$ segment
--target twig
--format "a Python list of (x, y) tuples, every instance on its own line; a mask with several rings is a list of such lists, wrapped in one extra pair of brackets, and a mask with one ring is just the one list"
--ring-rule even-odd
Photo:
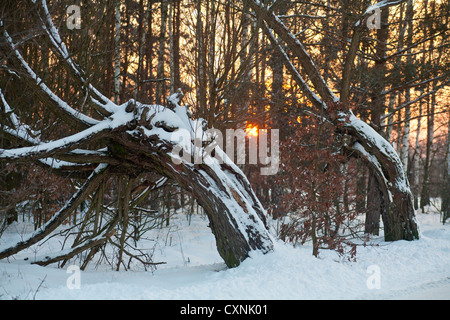
[(34, 293), (33, 298), (34, 301), (39, 290), (45, 281), (45, 280), (47, 276), (46, 274), (45, 276), (41, 281), (39, 285)]

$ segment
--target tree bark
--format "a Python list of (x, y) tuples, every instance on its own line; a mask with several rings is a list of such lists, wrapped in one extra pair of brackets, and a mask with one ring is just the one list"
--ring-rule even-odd
[[(30, 85), (43, 96), (42, 106), (60, 111), (67, 116), (65, 125), (74, 123), (79, 124), (82, 130), (68, 136), (46, 142), (30, 136), (23, 128), (27, 128), (9, 106), (4, 95), (0, 90), (0, 103), (4, 106), (1, 119), (8, 117), (7, 125), (2, 124), (1, 130), (18, 138), (28, 146), (11, 149), (0, 149), (0, 161), (40, 161), (52, 171), (60, 168), (47, 159), (70, 159), (71, 163), (65, 165), (67, 172), (79, 173), (79, 163), (89, 168), (82, 169), (92, 173), (81, 187), (50, 221), (26, 239), (0, 251), (0, 259), (6, 258), (42, 240), (65, 221), (68, 216), (111, 175), (134, 178), (143, 173), (152, 172), (175, 181), (193, 195), (206, 212), (210, 222), (210, 227), (216, 238), (217, 249), (228, 267), (238, 266), (253, 251), (268, 252), (273, 249), (272, 239), (265, 223), (265, 212), (242, 171), (227, 157), (220, 147), (214, 146), (215, 157), (208, 154), (211, 142), (204, 139), (204, 121), (191, 119), (188, 110), (178, 104), (181, 95), (177, 93), (167, 98), (167, 106), (142, 104), (133, 99), (120, 106), (106, 98), (87, 81), (75, 64), (49, 17), (39, 17), (41, 22), (46, 21), (45, 29), (58, 56), (63, 62), (61, 66), (74, 72), (83, 86), (96, 94), (95, 104), (105, 112), (102, 119), (95, 119), (71, 107), (46, 85), (32, 69), (20, 53), (20, 48), (9, 35), (1, 17), (0, 24), (5, 40), (5, 50), (9, 49), (7, 62), (21, 69), (17, 74), (18, 81), (29, 80)], [(191, 150), (198, 151), (203, 163), (194, 163), (184, 160), (178, 163), (174, 159), (174, 148), (180, 146), (179, 135), (188, 138), (187, 145), (194, 146)], [(74, 247), (71, 254), (75, 254), (81, 250), (89, 250), (102, 244), (104, 240), (94, 238), (99, 235), (98, 230), (91, 230), (92, 237)], [(129, 202), (126, 191), (119, 202), (119, 219), (124, 231), (128, 223), (127, 208)], [(52, 260), (69, 258), (65, 253), (53, 255)], [(91, 166), (90, 160), (100, 163), (94, 171)], [(198, 147), (196, 139), (200, 135), (203, 143)], [(220, 162), (216, 155), (220, 155), (225, 162)], [(123, 246), (123, 232), (121, 252), (125, 252)], [(163, 0), (163, 11), (167, 2)], [(39, 131), (35, 136), (41, 136)]]
[[(405, 119), (403, 131), (402, 147), (401, 152), (401, 159), (406, 172), (408, 172), (409, 166), (408, 168), (409, 149), (410, 129), (411, 107), (408, 105), (405, 109)], [(408, 49), (412, 45), (413, 31), (412, 21), (414, 12), (413, 9), (413, 0), (408, 0), (407, 5), (405, 20), (407, 23), (407, 27), (408, 31), (405, 45)], [(409, 71), (412, 63), (411, 49), (407, 50), (408, 55), (406, 61), (407, 67), (407, 71), (405, 75), (405, 79), (409, 82), (412, 78), (411, 72)], [(410, 87), (405, 90), (405, 104), (407, 104), (410, 102)], [(397, 64), (400, 65), (400, 58)], [(398, 49), (401, 50), (400, 46)], [(400, 35), (401, 37), (404, 35)]]
[(441, 198), (441, 203), (442, 221), (445, 225), (446, 220), (450, 218), (450, 110), (449, 113), (448, 127), (447, 142), (447, 152), (445, 162), (445, 166), (444, 185), (442, 189)]
[(117, 105), (119, 103), (120, 85), (120, 44), (121, 22), (121, 17), (120, 8), (121, 0), (115, 0), (115, 25), (114, 48), (114, 101)]
[[(167, 141), (157, 139), (153, 136), (148, 137), (143, 135), (131, 138), (125, 134), (113, 136), (115, 140), (121, 147), (120, 152), (113, 154), (124, 162), (131, 163), (136, 167), (150, 171), (157, 172), (176, 181), (179, 185), (190, 192), (206, 212), (209, 219), (209, 225), (216, 239), (217, 250), (229, 267), (235, 267), (248, 256), (250, 251), (257, 250), (265, 253), (272, 250), (272, 242), (265, 225), (265, 211), (256, 197), (248, 181), (242, 172), (233, 164), (225, 163), (219, 164), (206, 161), (194, 166), (188, 163), (173, 164), (170, 155), (173, 149), (173, 145)], [(154, 150), (158, 150), (157, 155)]]
[(168, 0), (161, 0), (161, 19), (160, 30), (159, 47), (158, 56), (157, 73), (157, 77), (158, 81), (156, 87), (156, 104), (162, 104), (163, 91), (164, 85), (164, 60), (166, 36), (166, 31), (168, 8)]
[(368, 190), (367, 199), (367, 203), (365, 223), (365, 228), (364, 233), (374, 235), (379, 235), (380, 219), (384, 210), (385, 205), (384, 204), (382, 192), (375, 174), (372, 170), (369, 170), (369, 174), (367, 190)]
[[(389, 143), (378, 133), (366, 123), (355, 117), (346, 104), (347, 100), (339, 100), (327, 85), (301, 42), (292, 34), (275, 14), (262, 6), (259, 2), (252, 0), (247, 0), (250, 6), (285, 43), (297, 58), (304, 71), (308, 76), (313, 86), (320, 96), (324, 104), (324, 108), (318, 112), (335, 124), (337, 133), (343, 135), (343, 147), (350, 151), (350, 155), (359, 155), (374, 172), (383, 193), (386, 209), (383, 215), (385, 240), (389, 241), (402, 239), (409, 240), (417, 239), (419, 234), (414, 215), (412, 199), (409, 183), (398, 155)], [(351, 45), (346, 57), (343, 73), (347, 78), (345, 86), (349, 86), (349, 78), (363, 28), (363, 21), (359, 20), (359, 25), (355, 27)], [(308, 98), (313, 97), (313, 104), (318, 100), (306, 84), (302, 88)], [(296, 70), (292, 70), (292, 64), (286, 63), (287, 69), (294, 74)], [(341, 93), (347, 92), (346, 97), (348, 97), (348, 87), (342, 87)], [(385, 3), (385, 5), (391, 5), (394, 3)]]
[[(389, 31), (387, 24), (389, 11), (388, 7), (381, 10), (380, 25), (381, 28), (377, 30), (376, 59), (373, 71), (375, 82), (373, 87), (372, 98), (371, 119), (378, 134), (381, 133), (381, 115), (384, 114), (385, 108), (385, 96), (381, 94), (385, 88), (386, 66), (385, 56), (387, 48), (386, 48)], [(369, 234), (378, 235), (379, 221), (385, 211), (382, 191), (373, 171), (369, 169), (369, 179), (367, 195), (367, 206), (365, 232)]]
[(386, 241), (405, 240), (413, 240), (419, 238), (419, 232), (416, 220), (414, 214), (413, 200), (412, 195), (407, 177), (400, 160), (394, 148), (366, 123), (358, 119), (350, 112), (342, 115), (339, 121), (342, 127), (338, 131), (350, 136), (349, 141), (345, 143), (345, 147), (353, 154), (355, 154), (364, 159), (375, 175), (383, 195), (383, 199), (385, 203), (385, 209), (382, 213), (384, 228), (384, 236)]

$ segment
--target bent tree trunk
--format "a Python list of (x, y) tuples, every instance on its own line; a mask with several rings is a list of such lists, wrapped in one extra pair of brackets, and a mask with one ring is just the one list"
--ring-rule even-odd
[(414, 213), (413, 197), (406, 174), (403, 168), (401, 161), (392, 145), (383, 138), (371, 127), (368, 124), (354, 116), (351, 111), (340, 113), (337, 120), (338, 124), (338, 131), (349, 136), (349, 138), (345, 139), (344, 147), (351, 152), (362, 158), (371, 169), (377, 179), (379, 187), (382, 192), (385, 205), (385, 209), (382, 213), (382, 217), (384, 226), (384, 236), (386, 241), (405, 240), (412, 240), (420, 238), (417, 224)]
[[(247, 179), (240, 169), (226, 159), (222, 161), (205, 153), (205, 147), (190, 149), (202, 153), (202, 163), (194, 164), (188, 161), (174, 161), (174, 148), (180, 142), (175, 139), (180, 135), (176, 133), (181, 129), (190, 134), (188, 143), (193, 143), (194, 132), (191, 128), (197, 127), (197, 122), (188, 118), (185, 107), (172, 104), (175, 110), (156, 105), (144, 105), (130, 100), (127, 106), (122, 106), (102, 125), (96, 125), (96, 130), (90, 128), (75, 135), (61, 140), (72, 142), (64, 145), (58, 141), (16, 149), (0, 150), (0, 159), (4, 161), (12, 160), (23, 161), (50, 156), (56, 158), (69, 158), (73, 161), (83, 161), (83, 152), (77, 149), (74, 155), (69, 155), (71, 149), (81, 146), (82, 142), (95, 140), (98, 136), (107, 138), (108, 157), (100, 160), (106, 163), (111, 163), (109, 171), (131, 176), (136, 176), (143, 172), (155, 172), (174, 180), (193, 195), (206, 212), (209, 219), (211, 230), (215, 236), (218, 251), (228, 267), (235, 267), (248, 256), (250, 251), (257, 250), (267, 253), (272, 249), (272, 241), (265, 224), (265, 211), (253, 192)], [(0, 251), (0, 259), (10, 256), (40, 241), (61, 224), (100, 183), (105, 176), (102, 169), (93, 173), (86, 183), (58, 213), (54, 218), (27, 239), (13, 246)], [(217, 146), (214, 152), (226, 157)], [(87, 158), (92, 155), (86, 152)]]
[[(15, 142), (19, 141), (21, 146), (14, 149), (0, 149), (0, 162), (34, 162), (58, 173), (79, 177), (88, 177), (78, 191), (45, 225), (22, 241), (12, 246), (0, 249), (0, 260), (13, 255), (45, 238), (68, 218), (82, 202), (90, 197), (94, 200), (97, 190), (112, 176), (126, 176), (134, 178), (145, 172), (154, 172), (174, 181), (192, 194), (205, 211), (209, 219), (209, 225), (216, 239), (217, 249), (227, 266), (234, 267), (250, 255), (251, 251), (269, 252), (274, 247), (265, 223), (265, 211), (251, 188), (247, 179), (240, 169), (231, 162), (220, 148), (206, 139), (203, 120), (194, 120), (189, 116), (186, 108), (179, 105), (181, 94), (174, 94), (167, 99), (167, 106), (145, 105), (132, 100), (119, 106), (112, 102), (94, 87), (72, 59), (51, 18), (45, 0), (32, 3), (40, 25), (47, 37), (43, 38), (79, 87), (75, 89), (86, 93), (85, 102), (91, 107), (89, 115), (96, 114), (96, 119), (73, 108), (63, 100), (43, 81), (22, 56), (19, 45), (8, 34), (6, 21), (0, 16), (1, 48), (8, 69), (18, 82), (29, 85), (49, 111), (58, 114), (65, 124), (81, 130), (73, 135), (50, 141), (42, 141), (40, 132), (23, 123), (7, 102), (7, 98), (0, 89), (0, 108), (2, 120), (0, 130), (4, 137)], [(92, 236), (75, 243), (70, 250), (50, 255), (35, 263), (46, 264), (67, 259), (84, 250), (91, 250), (89, 256), (116, 233), (116, 225), (125, 226), (129, 201), (128, 195), (119, 195), (119, 213), (96, 230), (88, 230)], [(181, 157), (176, 151), (180, 144), (185, 148)], [(199, 159), (203, 161), (189, 161), (189, 159)]]
[[(365, 22), (371, 14), (373, 10), (367, 10), (358, 22), (354, 26), (353, 36), (347, 54), (343, 59), (344, 61), (340, 97), (337, 97), (327, 85), (312, 59), (301, 42), (285, 25), (280, 18), (276, 16), (272, 9), (259, 1), (253, 0), (246, 0), (258, 18), (264, 22), (262, 26), (272, 42), (278, 44), (276, 48), (280, 51), (286, 67), (299, 87), (314, 106), (317, 113), (335, 124), (337, 133), (342, 135), (343, 148), (348, 149), (350, 156), (358, 156), (362, 158), (375, 174), (382, 193), (386, 209), (382, 215), (385, 231), (385, 240), (412, 240), (420, 237), (414, 214), (413, 199), (408, 180), (404, 172), (401, 161), (392, 146), (379, 134), (366, 123), (357, 118), (349, 109), (347, 103), (350, 90), (350, 79), (355, 58), (359, 47), (360, 39), (365, 27)], [(308, 83), (294, 66), (289, 55), (279, 41), (283, 41), (292, 54), (298, 61), (313, 87), (310, 87)], [(398, 4), (404, 1), (381, 1), (376, 7), (382, 8)], [(277, 35), (280, 40), (277, 40), (273, 33)]]
[[(257, 250), (267, 253), (272, 249), (272, 242), (266, 227), (265, 211), (253, 191), (247, 179), (240, 169), (230, 161), (219, 147), (210, 145), (205, 139), (194, 139), (199, 133), (190, 128), (199, 128), (198, 122), (190, 120), (186, 114), (186, 110), (171, 99), (169, 104), (176, 107), (172, 110), (158, 106), (147, 106), (139, 104), (133, 104), (134, 111), (138, 118), (145, 114), (152, 120), (145, 126), (151, 130), (139, 128), (132, 133), (128, 132), (113, 137), (120, 147), (114, 148), (113, 155), (122, 162), (130, 164), (141, 169), (155, 172), (174, 180), (182, 187), (190, 192), (204, 209), (209, 219), (209, 225), (215, 237), (218, 251), (228, 266), (236, 266), (247, 257), (250, 251)], [(186, 148), (186, 142), (190, 145), (182, 152), (190, 152), (188, 156), (184, 154), (181, 159), (173, 148), (182, 143)], [(180, 132), (183, 121), (192, 123)], [(198, 141), (202, 141), (206, 146), (198, 148)], [(175, 127), (173, 119), (177, 119), (179, 127)], [(172, 125), (166, 120), (171, 119)], [(160, 139), (165, 135), (167, 139)], [(210, 156), (215, 152), (216, 156)], [(181, 137), (182, 141), (176, 140)], [(205, 133), (200, 129), (202, 135)]]

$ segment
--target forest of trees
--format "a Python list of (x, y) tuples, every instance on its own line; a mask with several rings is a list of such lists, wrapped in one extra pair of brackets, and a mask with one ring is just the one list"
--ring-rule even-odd
[[(365, 239), (384, 230), (385, 240), (415, 240), (418, 236), (413, 213), (438, 203), (443, 223), (450, 217), (450, 179), (449, 32), (450, 2), (437, 0), (380, 1), (377, 7), (368, 0), (261, 1), (199, 0), (113, 0), (105, 1), (3, 0), (0, 4), (0, 232), (16, 220), (31, 221), (41, 235), (0, 252), (0, 260), (43, 239), (64, 222), (76, 233), (70, 252), (35, 263), (64, 262), (80, 253), (83, 267), (108, 244), (117, 248), (116, 268), (126, 267), (133, 258), (151, 267), (152, 259), (134, 246), (147, 229), (169, 226), (172, 214), (206, 212), (221, 255), (229, 266), (238, 265), (251, 249), (270, 251), (266, 217), (280, 220), (277, 237), (296, 243), (312, 242), (315, 256), (325, 247), (354, 255), (355, 249), (352, 239)], [(280, 130), (280, 167), (275, 175), (260, 175), (260, 165), (221, 166), (221, 172), (205, 165), (194, 167), (169, 165), (170, 142), (150, 136), (137, 142), (125, 135), (126, 130), (176, 130), (169, 121), (153, 121), (166, 113), (154, 105), (168, 106), (177, 116), (185, 105), (190, 123), (201, 118), (205, 127), (221, 129), (263, 130)], [(119, 120), (119, 106), (126, 106), (126, 113), (140, 116), (136, 121), (94, 130), (108, 119)], [(91, 129), (90, 135), (58, 148), (49, 143)], [(32, 145), (42, 146), (22, 157), (20, 148)], [(78, 21), (67, 8), (73, 4), (80, 9)], [(152, 144), (152, 152), (139, 150), (144, 140)], [(236, 208), (248, 214), (250, 222), (234, 214)], [(374, 18), (380, 26), (369, 25)], [(224, 201), (221, 191), (231, 198)]]

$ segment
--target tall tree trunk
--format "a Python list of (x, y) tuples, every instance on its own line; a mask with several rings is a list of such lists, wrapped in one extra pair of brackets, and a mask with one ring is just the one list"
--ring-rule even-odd
[(448, 123), (447, 146), (446, 150), (447, 152), (444, 165), (445, 169), (444, 179), (443, 186), (441, 193), (441, 203), (442, 221), (445, 225), (446, 220), (450, 218), (450, 109), (447, 116), (449, 116)]
[(114, 49), (114, 103), (119, 104), (120, 84), (120, 44), (121, 22), (121, 11), (120, 13), (121, 0), (115, 0), (115, 26)]
[(419, 103), (419, 116), (417, 120), (417, 128), (416, 135), (415, 148), (414, 153), (412, 159), (412, 172), (414, 181), (412, 189), (413, 194), (414, 198), (414, 208), (416, 211), (419, 207), (419, 179), (420, 175), (419, 162), (421, 158), (420, 145), (421, 120), (422, 112), (422, 105), (423, 104)]
[[(149, 79), (154, 79), (153, 65), (152, 61), (154, 60), (154, 48), (155, 38), (153, 35), (152, 30), (154, 29), (154, 25), (153, 8), (152, 9), (153, 1), (149, 0), (148, 5), (148, 17), (147, 24), (148, 36), (147, 34), (148, 39), (145, 44), (146, 44), (145, 56), (144, 72), (143, 81)], [(150, 103), (154, 103), (156, 100), (154, 96), (154, 86), (150, 85), (147, 83), (143, 83), (143, 92), (148, 100), (141, 102)]]
[(123, 39), (122, 41), (124, 44), (123, 55), (122, 62), (123, 60), (122, 68), (123, 72), (122, 73), (122, 87), (119, 93), (119, 101), (126, 101), (126, 95), (128, 95), (127, 89), (128, 75), (128, 70), (130, 63), (130, 58), (129, 60), (131, 50), (129, 45), (130, 41), (130, 18), (129, 9), (125, 4), (124, 9), (124, 13), (125, 15)]
[[(387, 49), (386, 45), (389, 31), (387, 26), (389, 10), (388, 8), (384, 8), (381, 12), (381, 28), (377, 30), (376, 59), (374, 69), (375, 79), (375, 83), (372, 95), (372, 103), (371, 118), (372, 122), (379, 133), (381, 132), (381, 123), (380, 118), (385, 110), (385, 96), (381, 94), (385, 87), (386, 62), (385, 59)], [(367, 200), (367, 207), (365, 229), (365, 233), (378, 235), (379, 221), (380, 217), (384, 217), (385, 210), (383, 198), (378, 181), (373, 170), (369, 170), (369, 178)]]
[(196, 85), (198, 90), (196, 91), (197, 99), (197, 111), (199, 116), (207, 119), (207, 92), (206, 63), (206, 51), (204, 37), (204, 29), (202, 15), (202, 0), (197, 0), (197, 9), (196, 32), (196, 47), (197, 51), (196, 62)]
[[(411, 110), (408, 104), (405, 109), (404, 123), (402, 145), (401, 154), (401, 158), (405, 171), (408, 172), (408, 167), (410, 131), (410, 126)], [(412, 21), (413, 17), (413, 0), (408, 0), (407, 5), (405, 19), (407, 23), (407, 29), (408, 29), (405, 46), (408, 48), (411, 47), (413, 38), (413, 25)], [(406, 82), (411, 80), (413, 76), (410, 70), (412, 64), (411, 49), (407, 50), (408, 54), (406, 60), (406, 71), (405, 78)], [(410, 103), (410, 87), (405, 90), (405, 99), (404, 103)], [(402, 33), (399, 37), (403, 38)], [(398, 65), (400, 65), (400, 61), (398, 61)]]
[(365, 212), (366, 210), (366, 199), (367, 189), (368, 191), (366, 180), (367, 182), (367, 169), (365, 165), (361, 159), (357, 159), (357, 171), (356, 194), (356, 199), (355, 208), (357, 212)]
[(161, 20), (159, 40), (158, 62), (157, 67), (157, 83), (156, 88), (155, 99), (157, 104), (162, 104), (163, 99), (164, 79), (164, 63), (166, 35), (166, 29), (168, 9), (168, 0), (161, 0)]
[(427, 133), (426, 148), (424, 166), (423, 186), (421, 191), (420, 206), (423, 212), (425, 212), (425, 207), (430, 204), (430, 181), (431, 159), (431, 152), (433, 147), (434, 131), (435, 105), (435, 98), (430, 102), (427, 97)]
[(171, 33), (170, 40), (171, 48), (170, 52), (171, 68), (171, 93), (175, 93), (177, 89), (181, 89), (180, 66), (180, 25), (181, 27), (180, 19), (180, 15), (181, 7), (180, 9), (181, 0), (177, 0), (170, 3), (172, 13), (171, 24)]
[(206, 29), (209, 30), (208, 41), (209, 46), (208, 51), (208, 75), (209, 79), (208, 83), (209, 93), (209, 103), (208, 122), (212, 127), (216, 127), (216, 118), (215, 114), (218, 114), (216, 107), (217, 101), (217, 82), (215, 68), (216, 70), (215, 54), (216, 56), (216, 37), (215, 35), (217, 31), (217, 10), (215, 1), (211, 1), (208, 14), (209, 14), (208, 24), (209, 28)]
[[(394, 106), (396, 95), (395, 91), (389, 95), (388, 111), (389, 115), (387, 119), (385, 136), (387, 141), (391, 142), (392, 138), (392, 134), (394, 119)], [(393, 140), (393, 145), (395, 145), (395, 143)]]
[(138, 66), (136, 74), (136, 78), (134, 96), (134, 100), (140, 100), (141, 96), (143, 96), (143, 92), (140, 91), (143, 89), (143, 80), (145, 79), (144, 72), (145, 48), (146, 47), (147, 27), (150, 11), (150, 0), (145, 1), (141, 0), (140, 13), (140, 22), (138, 26), (139, 43), (138, 48)]

